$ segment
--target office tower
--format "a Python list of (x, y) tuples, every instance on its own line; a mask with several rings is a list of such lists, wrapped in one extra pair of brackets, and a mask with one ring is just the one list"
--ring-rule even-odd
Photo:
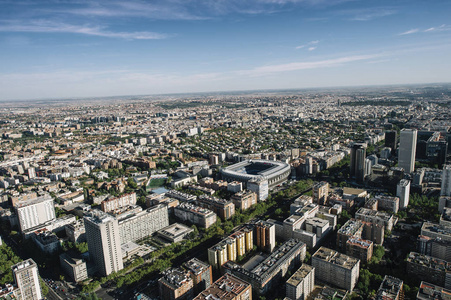
[(323, 247), (319, 248), (312, 257), (312, 264), (315, 269), (315, 279), (327, 283), (332, 284), (337, 287), (351, 291), (352, 291), (357, 283), (359, 276), (359, 272), (360, 260), (340, 253), (334, 250)]
[(55, 219), (55, 212), (53, 198), (49, 195), (44, 195), (46, 196), (39, 197), (32, 200), (20, 201), (15, 205), (16, 212), (18, 217), (21, 231), (38, 226), (48, 221)]
[(442, 179), (441, 188), (441, 196), (451, 196), (451, 165), (445, 165), (442, 172)]
[(36, 263), (31, 259), (26, 260), (12, 266), (12, 270), (15, 283), (20, 291), (20, 295), (18, 295), (18, 299), (27, 300), (39, 300), (43, 298), (41, 292), (38, 270)]
[(186, 271), (180, 268), (175, 268), (164, 271), (163, 276), (159, 280), (159, 285), (160, 297), (164, 300), (193, 300), (194, 285), (193, 280), (190, 276), (189, 271)]
[(410, 181), (405, 179), (401, 179), (397, 186), (397, 198), (398, 196), (400, 200), (399, 203), (399, 208), (402, 209), (406, 208), (407, 207), (409, 202), (410, 186)]
[(357, 182), (363, 182), (364, 180), (365, 173), (365, 169), (366, 147), (367, 147), (366, 143), (353, 143), (351, 147), (350, 173), (351, 176), (355, 176)]
[(398, 166), (404, 169), (406, 173), (410, 173), (414, 172), (415, 162), (415, 155), (417, 139), (417, 129), (402, 129), (400, 136), (400, 146), (398, 156)]
[(275, 235), (275, 225), (267, 222), (265, 221), (260, 220), (255, 224), (257, 247), (270, 253), (274, 250), (276, 244)]
[(395, 131), (386, 131), (385, 134), (385, 145), (386, 147), (390, 147), (392, 150), (393, 155), (396, 151), (397, 145), (397, 132)]
[(286, 283), (286, 297), (293, 300), (305, 300), (313, 290), (315, 286), (314, 281), (315, 273), (315, 269), (311, 266), (304, 264), (289, 278), (289, 279)]
[(113, 272), (117, 272), (123, 268), (122, 254), (120, 241), (118, 221), (113, 217), (99, 210), (93, 210), (91, 214), (84, 217), (84, 221), (86, 232), (86, 237), (88, 245), (90, 257), (95, 262), (98, 272), (104, 276), (107, 276)]

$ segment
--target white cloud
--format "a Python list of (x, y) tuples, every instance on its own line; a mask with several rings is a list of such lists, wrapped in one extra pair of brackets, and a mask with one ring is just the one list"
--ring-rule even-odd
[(301, 70), (310, 69), (314, 69), (328, 67), (332, 67), (348, 63), (359, 61), (374, 59), (383, 56), (380, 54), (372, 54), (368, 55), (361, 55), (349, 56), (338, 58), (325, 60), (306, 62), (296, 62), (284, 64), (264, 66), (255, 68), (250, 70), (244, 70), (236, 72), (241, 75), (249, 75), (256, 76), (267, 75), (267, 74), (284, 72)]
[(400, 35), (407, 35), (417, 33), (420, 31), (417, 27), (416, 29), (412, 29), (399, 34)]
[[(305, 44), (295, 47), (295, 49), (301, 49), (309, 46), (316, 45), (320, 42), (319, 40), (315, 40), (311, 41)], [(316, 49), (316, 46), (314, 47), (309, 47), (308, 50), (311, 51)]]
[(74, 25), (43, 20), (37, 20), (27, 23), (6, 23), (0, 24), (0, 32), (28, 32), (51, 33), (67, 33), (80, 34), (113, 38), (146, 40), (153, 39), (164, 39), (170, 36), (166, 34), (146, 31), (134, 32), (116, 32), (104, 30), (104, 27), (87, 25)]

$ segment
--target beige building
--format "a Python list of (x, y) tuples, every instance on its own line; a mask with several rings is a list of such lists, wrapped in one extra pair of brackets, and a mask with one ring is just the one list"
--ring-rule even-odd
[(315, 288), (315, 283), (314, 279), (315, 275), (315, 269), (311, 265), (303, 264), (288, 280), (286, 283), (286, 297), (287, 297), (293, 300), (305, 300)]
[(246, 190), (235, 193), (231, 198), (235, 206), (235, 208), (238, 208), (242, 210), (242, 211), (247, 209), (257, 203), (257, 194), (254, 192), (249, 190)]
[(276, 240), (275, 225), (267, 222), (265, 221), (258, 221), (255, 225), (256, 237), (257, 247), (270, 253), (274, 250), (276, 244)]
[(28, 259), (12, 266), (12, 270), (14, 279), (16, 284), (19, 291), (17, 293), (18, 299), (25, 300), (39, 300), (43, 298), (42, 296), (39, 278), (38, 268), (36, 264), (32, 259)]

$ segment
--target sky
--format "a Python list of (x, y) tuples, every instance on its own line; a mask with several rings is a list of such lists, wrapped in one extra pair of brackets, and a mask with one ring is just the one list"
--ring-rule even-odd
[(280, 89), (372, 85), (451, 82), (451, 1), (445, 0), (168, 0), (0, 0), (0, 100), (90, 97), (267, 89)]

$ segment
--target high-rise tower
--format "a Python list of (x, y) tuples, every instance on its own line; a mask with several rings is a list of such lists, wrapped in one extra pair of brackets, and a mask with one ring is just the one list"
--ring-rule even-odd
[(400, 144), (398, 158), (398, 166), (404, 169), (406, 173), (410, 173), (414, 172), (415, 162), (415, 155), (417, 139), (417, 129), (402, 129), (400, 135)]
[(95, 262), (98, 272), (105, 276), (123, 269), (123, 265), (120, 239), (119, 232), (118, 221), (113, 217), (99, 210), (95, 210), (89, 215), (84, 217), (84, 221), (89, 252), (92, 259)]
[(40, 285), (38, 270), (36, 263), (31, 259), (26, 260), (12, 266), (12, 270), (14, 279), (17, 286), (20, 292), (20, 297), (18, 294), (18, 299), (29, 300), (39, 300), (43, 298), (42, 295)]

